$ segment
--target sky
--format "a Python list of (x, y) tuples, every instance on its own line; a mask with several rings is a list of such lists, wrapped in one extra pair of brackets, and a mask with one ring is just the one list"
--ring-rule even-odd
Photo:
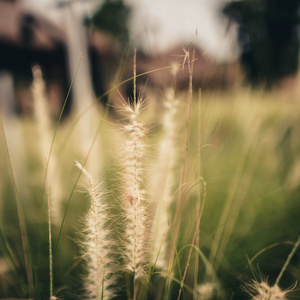
[[(191, 44), (195, 39), (195, 33), (198, 32), (196, 39), (197, 45), (210, 56), (220, 61), (233, 60), (238, 57), (238, 49), (236, 41), (236, 28), (233, 26), (228, 30), (226, 19), (220, 14), (220, 7), (230, 0), (123, 0), (132, 7), (132, 14), (130, 20), (130, 32), (134, 45), (148, 54), (153, 55), (167, 51), (180, 44)], [(34, 7), (34, 9), (42, 11), (59, 24), (63, 16), (63, 9), (58, 9), (54, 3), (59, 3), (52, 0), (23, 0), (24, 5)], [(73, 4), (74, 12), (79, 18), (85, 15), (89, 15), (103, 2), (99, 0), (81, 1), (79, 0)]]
[(204, 51), (218, 59), (225, 59), (236, 58), (237, 54), (236, 39), (236, 29), (232, 27), (230, 31), (225, 31), (228, 27), (225, 19), (220, 12), (221, 5), (227, 2), (223, 0), (127, 0), (133, 5), (134, 9), (133, 17), (131, 20), (131, 30), (136, 45), (147, 52), (155, 52), (153, 51), (163, 52), (170, 48), (175, 47), (180, 42), (186, 44), (192, 43), (195, 39), (196, 29), (198, 32), (196, 40), (199, 47), (203, 48)]

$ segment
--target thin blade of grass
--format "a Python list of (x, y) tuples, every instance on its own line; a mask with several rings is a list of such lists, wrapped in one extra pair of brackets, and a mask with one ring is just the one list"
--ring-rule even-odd
[[(50, 300), (52, 299), (53, 295), (53, 267), (52, 246), (51, 227), (51, 216), (50, 203), (49, 184), (48, 172), (46, 170), (46, 190), (47, 198), (48, 218), (48, 223), (49, 243), (49, 280)], [(45, 169), (47, 170), (46, 158), (45, 161)]]
[[(41, 245), (42, 229), (43, 217), (44, 217), (43, 213), (44, 209), (45, 201), (44, 202), (45, 192), (46, 176), (53, 148), (54, 143), (57, 133), (60, 122), (65, 108), (71, 92), (74, 83), (79, 70), (82, 59), (82, 56), (81, 56), (74, 76), (71, 83), (68, 91), (64, 101), (63, 106), (60, 113), (58, 121), (57, 121), (51, 144), (49, 152), (47, 159), (46, 167), (45, 169), (43, 183), (41, 201), (41, 211), (40, 230), (39, 237), (38, 242), (39, 240), (38, 249), (40, 250)], [(38, 251), (38, 258), (38, 262), (40, 262), (40, 254), (39, 254), (41, 251)]]
[[(184, 50), (186, 55), (183, 65), (187, 57), (187, 60), (189, 75), (188, 100), (188, 114), (186, 123), (185, 136), (186, 140), (185, 145), (185, 150), (183, 156), (183, 163), (180, 178), (180, 187), (182, 187), (185, 181), (186, 177), (187, 164), (188, 160), (189, 145), (191, 125), (192, 108), (193, 96), (193, 73), (195, 57), (195, 48), (194, 46), (192, 60), (190, 56), (189, 51)], [(174, 220), (173, 221), (175, 246), (176, 246), (179, 233), (180, 220), (181, 216), (181, 210), (183, 199), (182, 195), (184, 189), (180, 188), (179, 191)], [(171, 250), (169, 264), (169, 270), (173, 263), (174, 257), (174, 253), (175, 249), (173, 247)]]
[[(201, 103), (202, 99), (201, 88), (199, 89), (198, 102), (198, 142), (197, 165), (197, 171), (196, 176), (203, 178), (202, 177), (202, 163), (201, 159), (202, 137), (202, 128), (201, 124), (202, 120), (201, 115)], [(196, 293), (196, 289), (198, 284), (199, 260), (199, 256), (196, 256), (195, 259), (194, 280), (194, 293)], [(197, 193), (199, 201), (197, 201), (197, 207), (196, 211), (199, 215), (202, 214), (204, 206), (202, 201), (201, 200), (201, 186), (200, 184)], [(200, 238), (200, 223), (199, 225), (199, 232), (196, 239), (195, 244), (195, 246), (199, 248)]]
[[(206, 190), (206, 183), (203, 179), (202, 186), (203, 184), (203, 198), (200, 211), (195, 228), (195, 229), (192, 241), (192, 245), (194, 246), (196, 239), (198, 233), (200, 229), (200, 224), (203, 212), (204, 206), (205, 204), (207, 191)], [(189, 252), (188, 258), (185, 270), (183, 276), (182, 281), (178, 295), (178, 296), (177, 300), (179, 300), (181, 295), (184, 283), (187, 273), (191, 257), (193, 248), (192, 246)]]
[(75, 73), (74, 78), (73, 78), (66, 96), (57, 122), (56, 125), (52, 140), (48, 156), (45, 170), (43, 183), (42, 202), (43, 202), (45, 186), (47, 171), (49, 164), (53, 148), (54, 143), (57, 133), (60, 122), (66, 105), (69, 98), (70, 93), (75, 81), (77, 75), (82, 61), (82, 57), (81, 56)]
[[(213, 267), (209, 261), (209, 260), (201, 250), (200, 248), (192, 244), (188, 244), (183, 247), (178, 251), (178, 255), (180, 255), (182, 251), (189, 247), (193, 248), (197, 252), (199, 257), (200, 257), (206, 268), (206, 272), (209, 274), (211, 279), (219, 288), (220, 290), (221, 285), (213, 268)], [(223, 293), (221, 290), (219, 292), (221, 296)], [(187, 288), (185, 287), (187, 286), (183, 285), (184, 288)], [(191, 291), (194, 292), (194, 291), (195, 290)]]
[(295, 244), (294, 245), (294, 246), (288, 257), (279, 274), (276, 280), (274, 285), (279, 285), (279, 282), (282, 276), (290, 262), (291, 259), (299, 246), (300, 242), (300, 236), (299, 236)]
[[(76, 179), (71, 191), (65, 210), (60, 228), (55, 249), (53, 253), (53, 266), (55, 263), (55, 261), (59, 244), (62, 232), (63, 227), (65, 222), (66, 217), (69, 207), (70, 203), (76, 187), (81, 176), (81, 172), (82, 174), (81, 170), (80, 172)], [(96, 132), (93, 139), (86, 157), (82, 165), (84, 167), (85, 167), (91, 152), (98, 136), (102, 129), (103, 119), (100, 119)]]

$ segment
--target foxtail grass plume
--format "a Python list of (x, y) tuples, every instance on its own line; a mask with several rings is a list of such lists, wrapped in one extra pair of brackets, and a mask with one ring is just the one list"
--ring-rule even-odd
[(155, 169), (156, 172), (154, 176), (155, 192), (156, 211), (153, 223), (152, 232), (153, 247), (152, 250), (152, 262), (159, 268), (166, 269), (168, 260), (167, 254), (169, 230), (169, 208), (174, 198), (173, 195), (173, 190), (178, 148), (177, 144), (178, 126), (178, 101), (175, 97), (174, 89), (168, 89), (165, 95), (165, 99), (163, 103), (165, 110), (163, 116), (163, 135), (160, 141), (157, 167)]
[[(52, 139), (54, 132), (52, 129), (50, 110), (46, 96), (45, 89), (45, 84), (42, 76), (42, 72), (40, 66), (34, 66), (32, 70), (33, 74), (33, 79), (32, 92), (33, 98), (35, 119), (37, 124), (38, 136), (38, 142), (40, 150), (41, 156), (41, 160), (42, 162), (46, 156), (47, 160), (50, 153)], [(52, 221), (55, 225), (60, 221), (61, 213), (60, 204), (61, 204), (63, 189), (61, 185), (61, 181), (59, 177), (59, 169), (56, 157), (53, 152), (51, 155), (51, 161), (47, 167), (47, 171), (49, 175), (49, 191), (51, 194), (51, 201), (50, 203), (51, 207)]]
[(147, 261), (148, 250), (147, 243), (149, 236), (148, 226), (146, 225), (147, 217), (147, 210), (144, 186), (143, 167), (143, 160), (145, 153), (145, 146), (144, 141), (145, 133), (145, 129), (143, 125), (139, 120), (140, 113), (142, 106), (142, 99), (132, 107), (128, 104), (124, 104), (123, 108), (129, 119), (128, 123), (121, 125), (125, 140), (122, 146), (123, 174), (122, 173), (123, 184), (122, 204), (126, 220), (124, 244), (125, 250), (124, 256), (125, 270), (134, 274), (134, 280), (143, 277)]
[(261, 281), (263, 282), (258, 282), (254, 280), (252, 283), (248, 284), (246, 289), (249, 294), (252, 298), (250, 299), (255, 300), (286, 300), (286, 294), (291, 290), (282, 291), (278, 285), (270, 286), (267, 282)]
[(52, 137), (51, 127), (50, 108), (47, 101), (45, 91), (45, 83), (42, 76), (42, 71), (40, 67), (36, 65), (32, 70), (33, 76), (32, 93), (33, 97), (34, 113), (37, 124), (39, 137), (40, 141), (40, 146), (43, 158), (48, 156), (50, 149)]
[(259, 282), (255, 280), (252, 281), (252, 283), (246, 285), (245, 290), (252, 296), (252, 300), (283, 300), (287, 299), (286, 294), (294, 289), (296, 285), (287, 290), (281, 290), (279, 286), (279, 282), (283, 274), (286, 270), (290, 262), (290, 261), (300, 244), (300, 236), (299, 236), (292, 250), (288, 256), (273, 286), (269, 286), (269, 284), (268, 283), (263, 281)]
[(107, 212), (107, 208), (104, 202), (104, 196), (100, 182), (95, 183), (93, 179), (83, 166), (77, 162), (76, 165), (88, 179), (88, 188), (87, 188), (91, 201), (90, 207), (85, 219), (84, 241), (82, 242), (83, 252), (83, 257), (86, 263), (86, 268), (87, 274), (84, 281), (86, 295), (86, 299), (108, 300), (113, 298), (116, 293), (116, 277), (114, 271), (114, 264), (112, 253), (113, 244), (110, 231), (106, 225), (108, 219)]

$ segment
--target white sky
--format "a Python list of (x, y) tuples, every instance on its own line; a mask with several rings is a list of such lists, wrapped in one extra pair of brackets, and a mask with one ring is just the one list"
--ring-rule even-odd
[[(224, 17), (218, 11), (223, 3), (230, 0), (124, 0), (133, 8), (130, 20), (130, 30), (135, 46), (151, 54), (163, 52), (181, 43), (189, 44), (194, 41), (196, 29), (198, 30), (197, 42), (200, 47), (213, 57), (220, 60), (228, 60), (235, 59), (238, 54), (238, 49), (236, 41), (236, 31), (234, 27), (228, 32), (226, 32), (226, 25)], [(27, 5), (33, 5), (36, 9), (41, 8), (43, 12), (48, 14), (58, 22), (62, 15), (62, 8), (60, 14), (53, 4), (58, 2), (53, 0), (22, 0)], [(102, 2), (101, 0), (77, 1), (74, 6), (74, 9), (78, 15), (83, 14), (88, 14)]]
[(156, 51), (162, 52), (177, 45), (180, 42), (189, 44), (194, 41), (196, 29), (198, 30), (197, 42), (199, 46), (217, 59), (228, 59), (237, 57), (236, 36), (236, 32), (232, 30), (226, 33), (226, 26), (225, 19), (218, 11), (225, 0), (128, 0), (126, 1), (133, 4), (134, 10), (133, 17), (131, 20), (131, 30), (137, 46), (151, 53)]

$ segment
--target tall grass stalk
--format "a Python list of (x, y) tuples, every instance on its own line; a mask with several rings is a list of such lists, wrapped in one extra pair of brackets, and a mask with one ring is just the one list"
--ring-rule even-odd
[[(51, 217), (50, 198), (49, 183), (48, 172), (46, 172), (46, 191), (47, 197), (48, 217), (48, 224), (49, 244), (49, 279), (50, 300), (56, 299), (53, 296), (53, 264), (52, 247), (52, 243), (51, 224)], [(47, 160), (45, 157), (45, 167), (47, 171), (47, 167), (46, 164)]]
[(51, 126), (50, 108), (49, 104), (46, 98), (45, 83), (43, 79), (42, 71), (40, 67), (37, 65), (32, 68), (33, 80), (32, 86), (31, 91), (32, 89), (33, 102), (34, 114), (38, 130), (40, 151), (42, 158), (41, 160), (44, 160), (44, 157), (48, 155), (50, 150), (51, 142), (51, 137), (53, 134), (51, 131), (52, 124)]
[[(33, 78), (32, 91), (34, 108), (35, 118), (37, 126), (38, 134), (38, 142), (40, 150), (39, 152), (41, 155), (41, 162), (48, 156), (50, 151), (53, 133), (51, 116), (50, 113), (50, 107), (46, 97), (45, 84), (43, 77), (41, 68), (38, 66), (34, 66), (32, 70), (33, 74)], [(61, 215), (61, 207), (62, 192), (63, 188), (61, 185), (60, 174), (57, 160), (56, 155), (52, 155), (51, 165), (46, 165), (45, 176), (51, 179), (47, 188), (51, 191), (51, 208), (53, 220), (56, 225), (60, 219)]]
[(145, 183), (143, 163), (145, 152), (145, 146), (144, 139), (146, 134), (146, 130), (143, 124), (139, 121), (141, 111), (143, 106), (143, 99), (137, 99), (136, 90), (136, 50), (134, 56), (134, 93), (133, 106), (123, 100), (122, 112), (127, 115), (128, 122), (123, 124), (121, 128), (125, 139), (122, 151), (122, 156), (123, 172), (122, 176), (123, 180), (122, 206), (125, 214), (125, 229), (124, 244), (125, 248), (124, 253), (124, 270), (133, 274), (133, 299), (137, 299), (138, 291), (138, 285), (139, 281), (146, 277), (146, 270), (148, 259), (148, 247), (147, 243), (149, 238), (149, 227), (146, 223), (148, 219), (147, 202), (145, 195)]
[(158, 162), (155, 167), (154, 180), (154, 200), (156, 203), (156, 209), (152, 229), (152, 263), (155, 263), (155, 267), (162, 269), (162, 273), (166, 272), (168, 261), (168, 244), (170, 212), (170, 206), (174, 199), (173, 190), (175, 179), (175, 169), (178, 157), (178, 143), (177, 139), (178, 131), (178, 109), (179, 101), (176, 99), (174, 90), (170, 89), (165, 94), (165, 99), (163, 102), (164, 111), (162, 124), (163, 126), (163, 134), (159, 145)]
[[(183, 190), (184, 184), (186, 179), (186, 175), (188, 159), (189, 146), (191, 125), (192, 110), (193, 94), (193, 73), (195, 54), (195, 47), (191, 58), (190, 52), (185, 50), (185, 56), (183, 65), (185, 64), (185, 60), (187, 60), (188, 70), (189, 76), (188, 99), (188, 113), (185, 134), (186, 141), (185, 144), (185, 150), (183, 155), (179, 189), (178, 197), (175, 214), (172, 226), (172, 230), (174, 234), (174, 242), (170, 252), (168, 267), (168, 275), (172, 275), (173, 269), (173, 265), (175, 257), (177, 242), (179, 234), (181, 214), (182, 214)], [(172, 284), (168, 276), (167, 284), (167, 296), (170, 292), (170, 284)]]
[(109, 219), (106, 205), (104, 201), (105, 197), (102, 186), (99, 182), (94, 182), (92, 177), (81, 164), (77, 162), (76, 165), (82, 172), (88, 180), (88, 192), (91, 200), (91, 204), (88, 212), (85, 218), (85, 227), (82, 244), (83, 248), (83, 257), (86, 263), (86, 270), (87, 274), (85, 281), (86, 298), (89, 299), (105, 300), (112, 299), (115, 295), (116, 278), (113, 267), (114, 263), (113, 262), (112, 249), (114, 248), (111, 235), (111, 231), (107, 228), (107, 222)]
[[(60, 123), (65, 109), (67, 103), (73, 86), (79, 70), (82, 61), (82, 57), (81, 55), (77, 66), (76, 71), (69, 88), (66, 96), (57, 122), (55, 128), (51, 143), (50, 149), (49, 152), (47, 159), (47, 164), (45, 165), (49, 166), (50, 162), (50, 160), (52, 157), (52, 153), (55, 139), (56, 139), (57, 134)], [(43, 208), (44, 202), (44, 195), (46, 176), (46, 171), (48, 170), (45, 170), (43, 182), (43, 192), (41, 202)]]
[[(203, 177), (202, 176), (202, 164), (201, 160), (202, 142), (202, 128), (201, 124), (202, 120), (201, 115), (201, 106), (202, 98), (201, 89), (199, 89), (198, 106), (198, 140), (197, 163), (197, 167), (196, 176), (199, 178)], [(194, 279), (194, 289), (198, 287), (198, 270), (199, 258), (197, 254), (195, 258)], [(201, 204), (201, 185), (199, 185), (198, 190), (198, 194), (197, 194), (199, 201), (197, 201), (197, 210), (198, 215), (202, 214), (201, 210), (202, 211), (203, 211), (202, 207), (204, 208), (203, 204)], [(199, 233), (196, 238), (195, 245), (198, 249), (199, 248), (200, 236), (200, 223), (199, 225)]]
[(298, 239), (294, 245), (294, 246), (288, 257), (279, 274), (275, 282), (275, 285), (278, 285), (280, 280), (281, 280), (283, 274), (286, 270), (286, 269), (289, 264), (291, 260), (291, 259), (295, 253), (298, 248), (300, 244), (300, 237), (299, 235)]
[[(69, 88), (66, 96), (57, 122), (55, 128), (49, 152), (47, 159), (46, 168), (50, 164), (50, 160), (52, 156), (52, 153), (59, 126), (66, 106), (75, 80), (81, 64), (82, 60), (82, 56), (81, 55), (77, 66), (76, 71)], [(66, 213), (67, 210), (72, 196), (76, 185), (79, 179), (79, 176), (76, 182), (76, 183), (71, 192), (71, 196), (68, 200), (67, 208), (63, 216), (58, 237), (56, 246), (55, 247), (53, 258), (53, 265), (54, 263), (60, 239), (61, 234), (65, 219)], [(46, 171), (48, 170), (45, 170), (43, 181), (42, 195), (41, 200), (41, 212), (45, 211), (44, 210), (44, 195), (46, 179)], [(41, 218), (40, 223), (44, 223), (42, 218), (43, 214), (41, 214)], [(40, 229), (40, 233), (39, 240), (41, 240), (42, 232)], [(40, 259), (40, 257), (38, 257), (38, 262)]]
[(200, 224), (202, 216), (205, 203), (206, 199), (206, 183), (204, 180), (202, 184), (203, 188), (203, 197), (199, 214), (197, 220), (193, 237), (192, 241), (192, 245), (190, 249), (188, 257), (186, 266), (184, 272), (180, 287), (177, 300), (180, 300), (180, 298), (182, 291), (184, 283), (186, 277), (190, 262), (193, 249), (193, 247), (195, 244), (195, 242), (199, 233), (200, 228)]
[(182, 211), (183, 191), (183, 187), (185, 182), (188, 162), (188, 156), (190, 140), (191, 126), (192, 113), (193, 93), (193, 73), (195, 54), (195, 48), (193, 51), (192, 57), (190, 56), (190, 52), (186, 50), (185, 51), (187, 61), (189, 77), (188, 98), (188, 111), (186, 127), (185, 136), (186, 140), (185, 145), (185, 149), (183, 159), (181, 176), (179, 192), (178, 201), (176, 206), (176, 210), (173, 225), (176, 229), (175, 231), (174, 229), (175, 237), (176, 242), (178, 237), (179, 231), (179, 222), (181, 215)]
[(125, 251), (124, 255), (125, 263), (125, 270), (133, 273), (134, 281), (134, 297), (136, 299), (138, 279), (145, 277), (145, 270), (147, 259), (148, 248), (146, 244), (149, 237), (148, 229), (146, 225), (147, 217), (146, 200), (145, 196), (143, 172), (143, 161), (145, 149), (145, 144), (142, 142), (145, 135), (145, 129), (138, 119), (143, 101), (139, 100), (134, 107), (127, 105), (124, 106), (125, 111), (129, 114), (129, 124), (124, 124), (122, 128), (126, 139), (123, 148), (123, 189), (122, 203), (125, 214), (126, 221), (125, 230)]

